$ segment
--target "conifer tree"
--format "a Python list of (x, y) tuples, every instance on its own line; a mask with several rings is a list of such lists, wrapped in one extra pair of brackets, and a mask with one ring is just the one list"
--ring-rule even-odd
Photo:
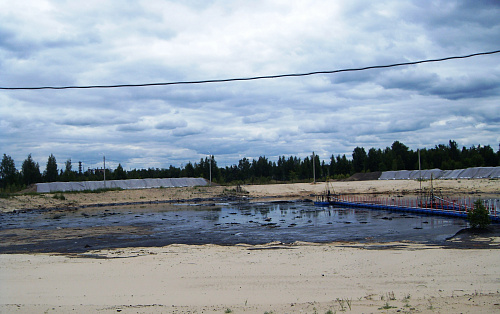
[(53, 182), (57, 181), (58, 176), (58, 172), (56, 159), (54, 155), (52, 153), (48, 158), (46, 169), (44, 174), (44, 178), (46, 182)]

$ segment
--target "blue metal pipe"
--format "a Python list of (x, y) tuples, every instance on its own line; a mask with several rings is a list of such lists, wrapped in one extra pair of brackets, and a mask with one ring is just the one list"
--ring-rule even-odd
[[(417, 207), (404, 207), (393, 205), (367, 204), (369, 203), (359, 203), (344, 201), (332, 201), (328, 202), (324, 201), (313, 202), (316, 206), (328, 206), (332, 205), (337, 206), (342, 206), (359, 208), (376, 209), (417, 213), (423, 214), (456, 217), (463, 218), (467, 218), (467, 213), (463, 212), (450, 211), (444, 210), (423, 208)], [(492, 222), (496, 223), (500, 223), (500, 217), (490, 215)], [(451, 209), (452, 207), (447, 206)]]

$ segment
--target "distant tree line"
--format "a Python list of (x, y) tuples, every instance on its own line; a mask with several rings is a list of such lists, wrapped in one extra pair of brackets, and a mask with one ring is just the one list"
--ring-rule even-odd
[[(357, 147), (353, 150), (352, 159), (347, 159), (345, 155), (331, 155), (329, 163), (320, 160), (319, 156), (315, 155), (308, 156), (303, 159), (292, 156), (280, 156), (277, 161), (271, 161), (264, 156), (252, 160), (245, 158), (239, 160), (238, 164), (224, 167), (218, 167), (214, 156), (207, 157), (194, 164), (190, 162), (183, 167), (136, 169), (125, 171), (120, 163), (115, 170), (104, 169), (83, 172), (80, 164), (77, 171), (73, 170), (71, 159), (66, 160), (64, 169), (58, 169), (55, 156), (51, 154), (48, 158), (45, 171), (41, 172), (39, 164), (33, 160), (31, 153), (24, 161), (19, 172), (10, 156), (4, 154), (0, 166), (0, 188), (5, 192), (13, 192), (35, 183), (62, 181), (98, 181), (103, 180), (105, 175), (107, 180), (155, 178), (202, 177), (209, 180), (210, 174), (214, 182), (222, 184), (232, 184), (309, 181), (314, 177), (318, 180), (323, 180), (327, 178), (338, 179), (345, 178), (355, 173), (396, 170), (415, 170), (419, 168), (418, 157), (419, 152), (411, 150), (401, 142), (395, 141), (391, 146), (384, 149), (370, 148), (367, 153), (363, 147)], [(433, 148), (420, 150), (420, 161), (422, 169), (429, 169), (438, 168), (444, 170), (449, 170), (473, 167), (500, 166), (500, 151), (495, 152), (489, 145), (485, 146), (480, 145), (459, 149), (456, 142), (450, 140), (447, 145), (441, 144), (437, 145)]]

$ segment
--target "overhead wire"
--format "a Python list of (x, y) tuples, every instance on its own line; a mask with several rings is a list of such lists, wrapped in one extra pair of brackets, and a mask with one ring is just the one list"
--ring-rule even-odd
[(397, 63), (385, 65), (379, 65), (356, 68), (339, 69), (335, 70), (316, 71), (304, 73), (299, 73), (283, 74), (259, 76), (238, 78), (216, 79), (189, 81), (159, 82), (155, 83), (129, 84), (105, 85), (64, 86), (49, 86), (27, 87), (0, 87), (0, 90), (45, 90), (50, 89), (54, 90), (75, 89), (90, 89), (113, 88), (141, 87), (156, 86), (182, 85), (197, 84), (217, 83), (241, 81), (247, 81), (267, 79), (272, 79), (290, 77), (299, 77), (326, 74), (332, 74), (346, 72), (351, 72), (378, 69), (397, 67), (427, 63), (440, 62), (449, 60), (471, 58), (471, 57), (495, 54), (500, 53), (500, 50), (475, 53), (467, 55), (446, 57), (437, 59), (429, 59), (407, 62)]

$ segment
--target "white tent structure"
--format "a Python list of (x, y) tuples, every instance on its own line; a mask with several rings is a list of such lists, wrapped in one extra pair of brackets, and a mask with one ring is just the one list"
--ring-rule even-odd
[(410, 171), (406, 170), (396, 171), (384, 171), (379, 178), (379, 180), (395, 180), (410, 179), (415, 180), (420, 178), (428, 180), (432, 177), (434, 179), (478, 179), (487, 178), (494, 179), (500, 178), (500, 167), (476, 167), (467, 169), (445, 170), (436, 169), (426, 170), (416, 170)]
[(208, 184), (206, 180), (202, 178), (167, 178), (163, 179), (142, 179), (120, 180), (94, 181), (68, 182), (62, 182), (40, 183), (36, 184), (38, 193), (62, 192), (73, 191), (96, 190), (106, 188), (137, 189), (149, 188), (172, 187), (204, 186)]

